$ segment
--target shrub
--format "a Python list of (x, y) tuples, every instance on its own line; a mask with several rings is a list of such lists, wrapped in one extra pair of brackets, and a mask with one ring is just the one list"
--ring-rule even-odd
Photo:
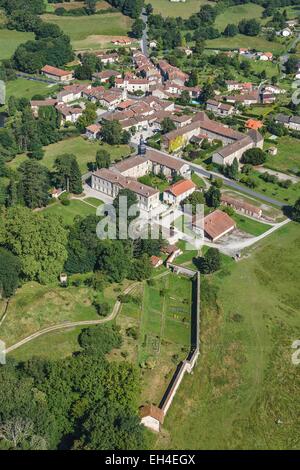
[(109, 314), (110, 310), (110, 307), (108, 303), (100, 301), (96, 296), (93, 301), (93, 306), (94, 306), (96, 310), (98, 315), (105, 317)]
[(138, 336), (138, 333), (137, 328), (131, 327), (130, 327), (126, 329), (126, 335), (129, 337), (134, 338), (132, 339), (137, 340)]

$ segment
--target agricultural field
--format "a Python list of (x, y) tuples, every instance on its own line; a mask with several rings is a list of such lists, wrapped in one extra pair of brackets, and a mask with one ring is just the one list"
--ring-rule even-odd
[[(83, 6), (83, 2), (81, 1), (72, 1), (71, 3), (61, 2), (54, 3), (50, 3), (49, 4), (47, 0), (44, 1), (47, 3), (46, 11), (50, 13), (54, 11), (55, 11), (55, 9), (63, 7), (65, 10), (69, 11), (75, 9), (82, 8)], [(104, 1), (98, 1), (96, 4), (96, 8), (99, 12), (99, 10), (104, 10), (112, 7), (111, 6), (111, 5)]]
[[(279, 138), (274, 142), (278, 149), (278, 152), (276, 156), (269, 155), (266, 162), (265, 166), (269, 168), (287, 173), (292, 172), (290, 173), (296, 174), (300, 172), (300, 140), (289, 136), (285, 136), (280, 138)], [(274, 145), (268, 143), (269, 147)]]
[(105, 38), (110, 41), (110, 37), (117, 36), (127, 36), (127, 35), (131, 28), (132, 21), (129, 17), (125, 16), (118, 12), (119, 13), (106, 13), (101, 15), (79, 16), (81, 17), (71, 16), (59, 16), (48, 14), (42, 16), (43, 20), (49, 22), (57, 24), (71, 39), (74, 49), (97, 49), (102, 43)]
[(57, 85), (49, 85), (49, 84), (36, 81), (28, 80), (22, 78), (18, 78), (7, 82), (6, 87), (6, 101), (10, 96), (14, 96), (17, 98), (24, 98), (31, 99), (35, 95), (42, 95), (46, 97), (55, 93), (57, 89)]
[(193, 14), (199, 11), (201, 6), (205, 4), (209, 3), (213, 5), (213, 1), (203, 0), (188, 0), (184, 3), (179, 2), (177, 3), (170, 2), (170, 0), (151, 0), (151, 3), (154, 9), (154, 14), (160, 14), (164, 17), (175, 17), (188, 18)]
[(279, 40), (271, 42), (262, 36), (256, 36), (252, 37), (244, 35), (239, 34), (233, 37), (222, 37), (206, 41), (207, 48), (225, 49), (235, 49), (244, 48), (255, 49), (259, 51), (268, 51), (277, 54), (283, 53), (285, 49), (285, 45), (281, 42)]
[(243, 19), (252, 19), (254, 18), (262, 23), (266, 21), (265, 19), (262, 21), (261, 16), (264, 8), (259, 5), (249, 3), (242, 5), (237, 5), (227, 8), (224, 12), (217, 16), (215, 23), (215, 27), (221, 32), (223, 32), (225, 28), (228, 24), (237, 24)]
[(157, 437), (156, 449), (299, 449), (299, 423), (295, 410), (300, 407), (298, 370), (291, 360), (291, 345), (299, 336), (299, 322), (300, 236), (299, 225), (291, 222), (249, 250), (248, 256), (237, 263), (232, 262), (225, 271), (201, 278), (201, 301), (201, 353), (199, 362), (193, 374), (185, 376), (164, 422), (164, 432)]
[[(95, 142), (84, 139), (79, 136), (67, 139), (45, 147), (45, 154), (41, 164), (45, 165), (47, 168), (52, 169), (57, 156), (66, 153), (70, 153), (76, 156), (82, 175), (88, 171), (87, 164), (95, 161), (96, 153), (100, 146), (99, 142)], [(112, 161), (117, 161), (122, 159), (130, 154), (130, 147), (127, 145), (123, 145), (111, 146), (107, 144), (104, 144), (100, 147), (110, 151)], [(18, 155), (10, 164), (11, 168), (16, 168), (24, 161), (28, 158), (26, 155)]]
[(9, 59), (13, 54), (19, 45), (29, 40), (34, 40), (34, 34), (29, 32), (21, 32), (13, 30), (4, 29), (0, 29), (0, 61), (5, 59)]
[[(129, 358), (141, 367), (142, 388), (141, 403), (152, 402), (158, 404), (179, 362), (186, 357), (190, 344), (191, 326), (190, 322), (191, 316), (191, 290), (192, 284), (189, 279), (169, 273), (159, 278), (153, 278), (152, 284), (146, 283), (133, 294), (137, 299), (142, 299), (142, 303), (124, 303), (121, 312), (117, 319), (117, 323), (124, 334), (125, 340), (123, 348), (118, 354)], [(137, 339), (128, 338), (128, 328), (134, 328), (137, 333)]]

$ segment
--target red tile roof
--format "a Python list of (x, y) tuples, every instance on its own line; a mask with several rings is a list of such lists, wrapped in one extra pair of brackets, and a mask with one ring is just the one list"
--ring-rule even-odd
[(232, 206), (236, 209), (239, 210), (243, 210), (254, 213), (254, 214), (261, 215), (262, 211), (261, 208), (248, 203), (240, 200), (235, 199), (227, 195), (223, 194), (221, 197), (221, 202)]
[(163, 410), (154, 405), (150, 404), (151, 405), (146, 405), (140, 408), (140, 414), (141, 418), (149, 416), (157, 420), (162, 424), (164, 420), (164, 414)]
[(41, 69), (41, 73), (42, 72), (52, 75), (61, 77), (73, 74), (73, 71), (66, 71), (52, 66), (46, 65)]
[(207, 235), (213, 240), (218, 238), (224, 234), (231, 229), (233, 229), (236, 225), (235, 221), (226, 213), (218, 209), (208, 215), (204, 219), (204, 230)]
[(91, 125), (87, 127), (86, 126), (86, 130), (87, 130), (93, 133), (96, 133), (100, 131), (102, 127), (100, 124), (93, 124)]
[(196, 189), (196, 185), (190, 180), (186, 180), (186, 179), (177, 182), (168, 188), (167, 191), (171, 192), (175, 197), (179, 196), (192, 189)]
[(162, 264), (162, 258), (161, 258), (157, 256), (153, 255), (152, 257), (151, 255), (150, 261), (152, 266), (155, 267), (159, 264)]
[(251, 129), (257, 130), (260, 129), (263, 125), (262, 121), (253, 119), (248, 119), (245, 124), (245, 127)]

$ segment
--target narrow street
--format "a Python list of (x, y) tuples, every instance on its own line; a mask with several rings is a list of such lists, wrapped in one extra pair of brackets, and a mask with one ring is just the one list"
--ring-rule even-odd
[(143, 9), (141, 16), (141, 18), (145, 25), (145, 27), (143, 31), (143, 35), (141, 41), (141, 49), (143, 54), (148, 57), (148, 33), (147, 35), (148, 28), (147, 21), (148, 23), (148, 18), (146, 14), (145, 9)]

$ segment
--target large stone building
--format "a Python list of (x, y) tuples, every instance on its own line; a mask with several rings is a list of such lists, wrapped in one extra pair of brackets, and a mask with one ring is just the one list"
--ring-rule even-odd
[(192, 137), (196, 137), (200, 135), (205, 135), (208, 140), (218, 140), (222, 141), (223, 145), (227, 145), (237, 140), (241, 139), (244, 135), (218, 122), (209, 119), (207, 115), (203, 112), (199, 112), (193, 116), (191, 124), (172, 131), (163, 136), (163, 145), (168, 151), (173, 152), (179, 150), (189, 143), (189, 142)]
[(264, 140), (262, 136), (258, 131), (251, 129), (246, 136), (242, 134), (242, 138), (233, 142), (233, 143), (227, 145), (213, 154), (212, 159), (213, 163), (221, 165), (231, 165), (235, 159), (240, 160), (244, 152), (249, 149), (254, 148), (263, 148), (263, 144)]
[(156, 208), (160, 204), (159, 195), (159, 191), (137, 181), (137, 179), (149, 173), (157, 174), (162, 174), (169, 179), (178, 176), (188, 179), (191, 175), (189, 165), (183, 161), (177, 160), (162, 152), (146, 148), (141, 138), (138, 155), (130, 157), (114, 165), (109, 169), (101, 169), (96, 171), (92, 174), (91, 181), (92, 188), (109, 196), (115, 198), (120, 190), (125, 188), (135, 192), (138, 198), (139, 207), (144, 210), (149, 211)]
[(156, 208), (159, 204), (159, 191), (139, 182), (135, 179), (121, 174), (113, 169), (107, 169), (103, 168), (103, 169), (98, 170), (92, 174), (92, 188), (114, 198), (116, 197), (121, 189), (128, 189), (134, 192), (137, 197), (139, 207), (144, 210), (149, 211)]

